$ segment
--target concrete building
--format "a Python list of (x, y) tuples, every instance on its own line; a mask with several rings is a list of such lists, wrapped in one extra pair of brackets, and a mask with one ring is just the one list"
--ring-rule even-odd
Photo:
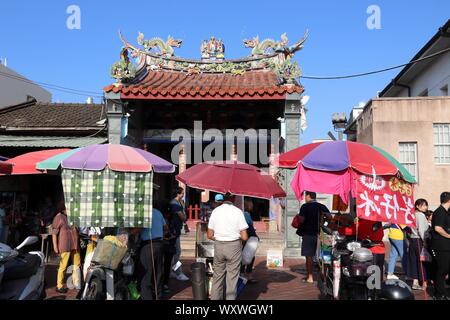
[(24, 77), (7, 66), (4, 60), (0, 62), (0, 109), (9, 106), (19, 104), (25, 101), (30, 101), (34, 99), (43, 102), (51, 102), (52, 97), (51, 93)]
[(379, 97), (371, 99), (364, 107), (357, 117), (351, 117), (346, 129), (347, 139), (375, 145), (385, 150), (398, 159), (411, 173), (416, 178), (415, 197), (427, 199), (432, 208), (439, 206), (439, 193), (450, 190), (449, 178), (450, 174), (450, 98), (448, 94), (448, 88), (450, 81), (450, 19), (410, 61), (414, 61), (432, 55), (434, 57), (408, 65), (380, 92)]

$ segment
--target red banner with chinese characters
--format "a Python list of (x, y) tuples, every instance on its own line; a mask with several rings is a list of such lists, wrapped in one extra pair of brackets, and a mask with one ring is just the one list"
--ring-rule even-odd
[(356, 193), (357, 216), (364, 219), (375, 221), (387, 222), (412, 226), (416, 226), (413, 191), (413, 184), (407, 182), (397, 177), (387, 177), (372, 175), (363, 175), (355, 174), (356, 186), (357, 195)]

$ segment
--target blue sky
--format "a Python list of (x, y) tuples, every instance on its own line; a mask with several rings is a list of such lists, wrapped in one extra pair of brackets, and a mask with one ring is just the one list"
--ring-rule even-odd
[[(0, 58), (8, 58), (8, 66), (32, 80), (101, 93), (103, 87), (112, 83), (108, 69), (119, 57), (119, 52), (122, 44), (118, 36), (119, 28), (129, 41), (135, 43), (138, 31), (143, 32), (147, 38), (157, 36), (165, 39), (168, 35), (183, 39), (182, 47), (174, 50), (177, 56), (199, 58), (200, 41), (213, 35), (223, 38), (226, 48), (226, 58), (238, 58), (249, 54), (249, 49), (243, 48), (242, 39), (255, 36), (278, 39), (286, 31), (291, 43), (301, 38), (306, 28), (311, 31), (304, 49), (295, 55), (305, 75), (337, 75), (362, 72), (408, 62), (449, 17), (450, 0), (411, 1), (403, 0), (390, 1), (386, 0), (306, 1), (293, 0), (197, 1), (97, 1), (71, 0), (45, 1), (3, 0), (0, 7)], [(349, 112), (352, 107), (375, 96), (400, 70), (395, 70), (386, 73), (348, 80), (300, 80), (305, 88), (305, 93), (311, 97), (308, 103), (308, 127), (303, 136), (303, 143), (326, 136), (331, 127), (331, 113), (336, 112)], [(73, 4), (81, 8), (81, 30), (70, 30), (66, 27), (67, 7)], [(381, 30), (369, 30), (366, 25), (368, 5), (377, 4), (381, 10)], [(86, 97), (53, 91), (53, 101), (75, 102), (85, 101)]]

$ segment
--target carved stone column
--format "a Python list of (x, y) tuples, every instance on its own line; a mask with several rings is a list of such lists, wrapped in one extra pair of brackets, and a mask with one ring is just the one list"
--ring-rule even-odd
[[(301, 96), (300, 94), (291, 94), (286, 97), (284, 115), (286, 126), (286, 131), (285, 152), (297, 148), (300, 144), (300, 126), (301, 104), (300, 100)], [(299, 210), (299, 203), (290, 185), (290, 183), (295, 173), (295, 170), (291, 170), (283, 169), (284, 173), (284, 187), (287, 195), (286, 200), (286, 206), (284, 218), (284, 226), (290, 226), (292, 220)], [(290, 227), (285, 228), (285, 241), (286, 243), (285, 256), (295, 257), (300, 256), (300, 239), (296, 232), (296, 230)]]
[[(181, 145), (179, 153), (179, 159), (178, 164), (179, 162), (179, 174), (185, 171), (186, 169), (186, 149), (184, 144), (182, 145)], [(180, 182), (179, 181), (179, 186), (186, 190), (186, 185)]]
[(120, 144), (121, 138), (121, 130), (122, 108), (122, 104), (120, 100), (120, 94), (116, 94), (112, 92), (106, 94), (106, 106), (108, 125), (108, 137), (109, 143)]
[[(283, 232), (283, 223), (282, 221), (284, 217), (284, 211), (281, 206), (280, 202), (277, 198), (274, 202), (274, 199), (271, 199), (269, 205), (272, 212), (274, 216), (272, 220), (269, 221), (269, 232), (273, 233), (278, 232)], [(272, 177), (272, 178), (278, 182), (279, 179), (278, 174), (278, 168), (274, 164), (275, 159), (279, 155), (277, 150), (275, 150), (275, 146), (272, 142), (270, 146), (269, 163), (269, 173)]]

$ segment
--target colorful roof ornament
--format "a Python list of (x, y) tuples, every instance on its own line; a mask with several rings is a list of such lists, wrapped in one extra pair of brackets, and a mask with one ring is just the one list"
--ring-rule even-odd
[(216, 40), (214, 36), (211, 36), (211, 37), (209, 41), (205, 40), (203, 41), (200, 49), (201, 53), (202, 60), (223, 60), (224, 58), (225, 48), (223, 43), (221, 39)]
[[(127, 42), (124, 37), (119, 34), (124, 46), (121, 52), (121, 60), (115, 63), (111, 69), (111, 76), (117, 80), (116, 84), (106, 87), (105, 92), (111, 91), (124, 93), (128, 86), (137, 89), (141, 82), (151, 78), (178, 78), (178, 75), (186, 80), (175, 82), (179, 89), (173, 87), (162, 89), (162, 92), (153, 92), (156, 88), (149, 87), (150, 83), (139, 89), (151, 90), (152, 96), (159, 95), (165, 96), (166, 91), (179, 90), (182, 97), (184, 92), (207, 86), (206, 91), (215, 90), (219, 91), (228, 89), (220, 87), (214, 88), (210, 86), (224, 81), (218, 80), (224, 76), (232, 83), (228, 76), (239, 77), (251, 72), (251, 82), (261, 82), (260, 79), (266, 78), (269, 73), (275, 77), (276, 83), (265, 83), (261, 87), (253, 88), (262, 92), (269, 88), (286, 86), (293, 87), (295, 92), (303, 91), (297, 80), (301, 73), (300, 67), (292, 58), (296, 52), (302, 49), (307, 37), (307, 31), (301, 40), (290, 46), (286, 34), (282, 35), (280, 41), (266, 39), (260, 42), (258, 37), (244, 40), (244, 45), (252, 50), (251, 56), (239, 59), (224, 59), (225, 47), (222, 40), (213, 36), (208, 40), (203, 40), (200, 47), (201, 59), (185, 59), (174, 56), (174, 49), (181, 46), (182, 40), (172, 38), (170, 35), (166, 41), (159, 38), (145, 39), (143, 33), (139, 32), (137, 42), (140, 48)], [(189, 80), (190, 76), (213, 74), (218, 76), (213, 82), (203, 83), (201, 77), (194, 80)], [(182, 85), (189, 82), (189, 87)], [(151, 73), (156, 75), (150, 77)], [(288, 91), (284, 90), (283, 94)], [(162, 83), (158, 81), (154, 83)]]

